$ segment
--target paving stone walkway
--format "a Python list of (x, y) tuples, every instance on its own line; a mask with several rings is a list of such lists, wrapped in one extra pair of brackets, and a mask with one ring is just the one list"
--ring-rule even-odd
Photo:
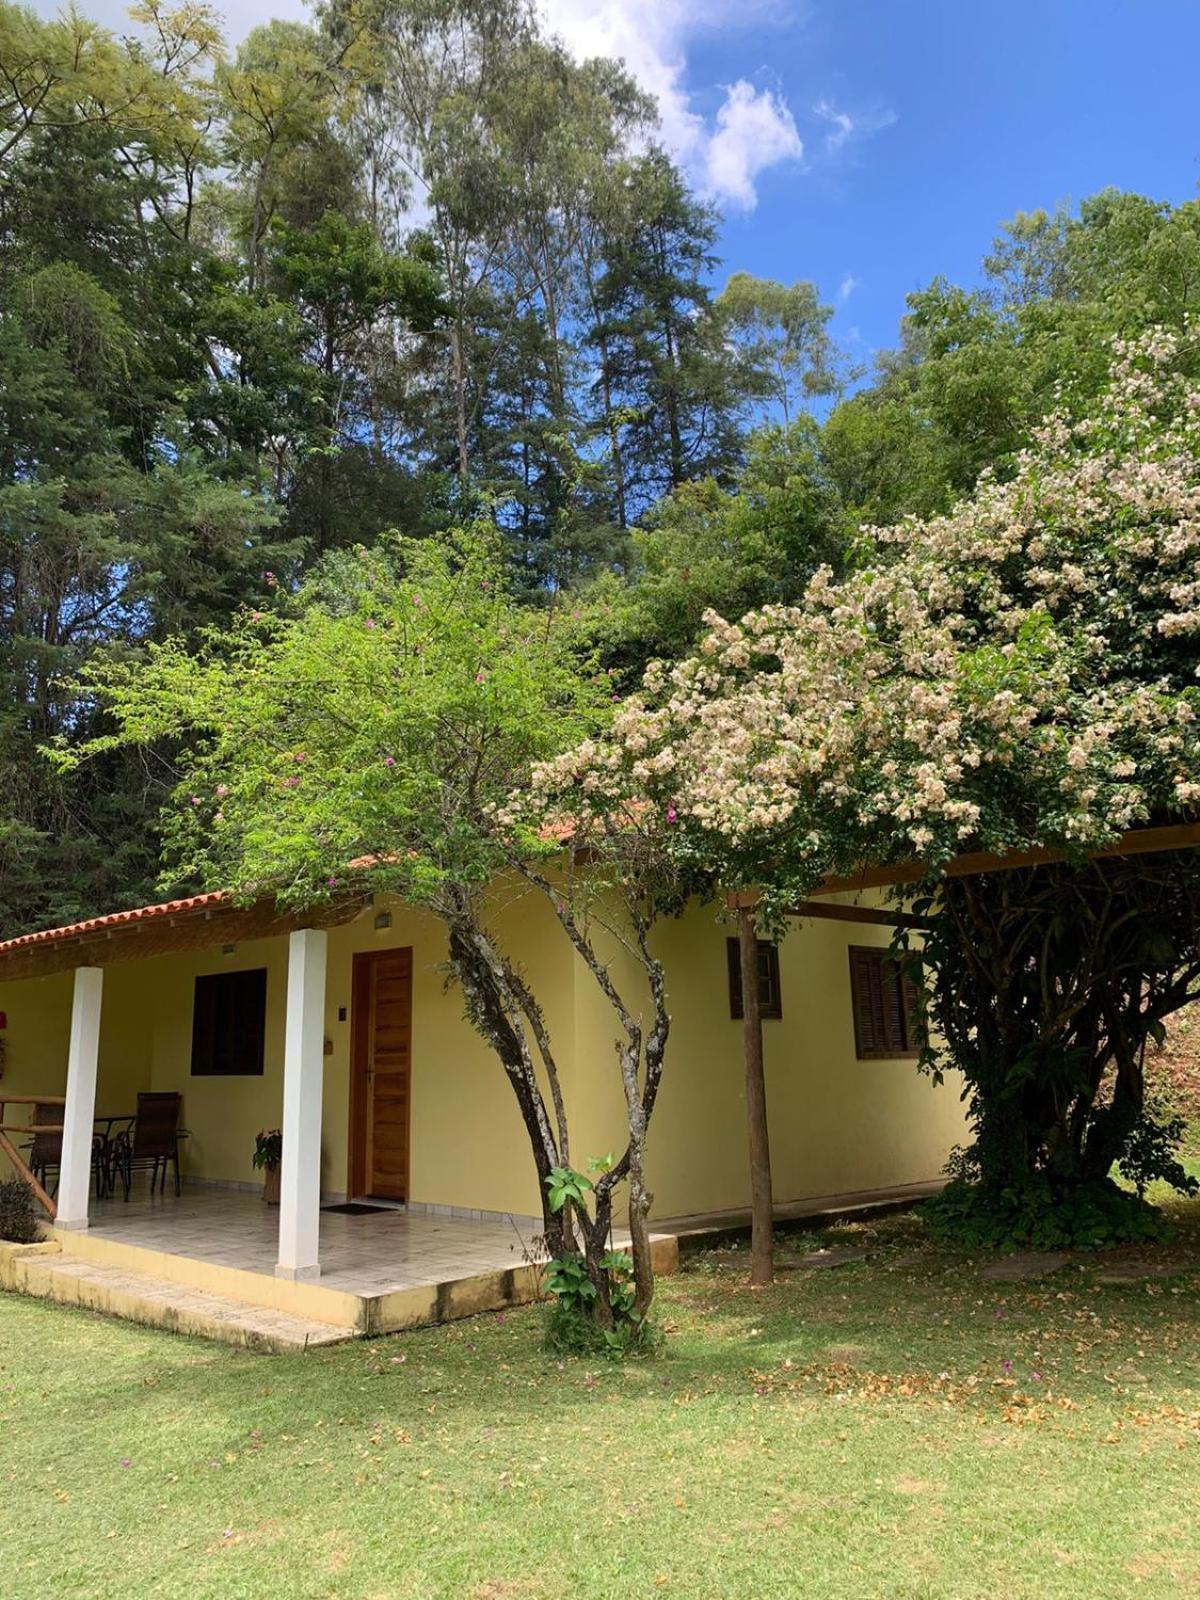
[(1060, 1270), (1071, 1260), (1067, 1252), (1018, 1252), (982, 1269), (980, 1276), (986, 1280), (1002, 1282), (1017, 1282), (1044, 1277)]

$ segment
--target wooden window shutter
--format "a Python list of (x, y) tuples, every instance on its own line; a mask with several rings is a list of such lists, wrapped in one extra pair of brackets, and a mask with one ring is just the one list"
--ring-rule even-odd
[(856, 1054), (859, 1059), (889, 1059), (915, 1055), (911, 1018), (916, 996), (914, 987), (887, 952), (878, 948), (851, 946), (849, 952), (852, 1007)]

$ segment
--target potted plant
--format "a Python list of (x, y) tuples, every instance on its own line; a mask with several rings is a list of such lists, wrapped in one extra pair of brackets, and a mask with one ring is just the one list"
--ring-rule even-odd
[(278, 1205), (280, 1201), (280, 1169), (282, 1150), (282, 1133), (280, 1129), (258, 1131), (252, 1165), (264, 1172), (263, 1199), (268, 1205)]

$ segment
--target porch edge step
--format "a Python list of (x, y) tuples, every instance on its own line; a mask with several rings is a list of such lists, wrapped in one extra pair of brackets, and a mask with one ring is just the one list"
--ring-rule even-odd
[(315, 1321), (219, 1295), (175, 1282), (77, 1257), (64, 1250), (59, 1253), (0, 1258), (0, 1287), (57, 1303), (86, 1309), (168, 1331), (213, 1340), (265, 1354), (296, 1354), (312, 1348), (344, 1342), (359, 1336), (357, 1330)]

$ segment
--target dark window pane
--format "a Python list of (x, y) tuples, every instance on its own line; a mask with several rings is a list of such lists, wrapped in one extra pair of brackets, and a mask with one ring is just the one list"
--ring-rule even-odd
[(262, 1075), (264, 1068), (266, 990), (267, 969), (252, 969), (247, 971), (202, 975), (195, 979), (191, 1075)]
[[(782, 999), (777, 946), (771, 942), (759, 940), (758, 945), (759, 989), (759, 1006), (761, 1019), (780, 1019), (782, 1015)], [(742, 1019), (743, 1013), (739, 939), (727, 938), (730, 1014), (733, 1019)]]

